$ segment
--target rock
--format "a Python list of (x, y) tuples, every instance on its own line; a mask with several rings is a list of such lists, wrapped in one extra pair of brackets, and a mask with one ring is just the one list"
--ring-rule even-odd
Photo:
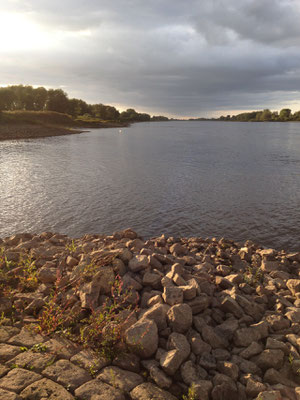
[(190, 306), (184, 303), (185, 304), (181, 304), (175, 305), (168, 310), (167, 314), (167, 318), (169, 326), (171, 327), (173, 331), (181, 333), (185, 333), (191, 326), (193, 321), (192, 310)]
[(150, 286), (155, 289), (159, 289), (161, 286), (161, 277), (159, 274), (151, 272), (146, 272), (143, 277), (143, 285), (146, 286)]
[(13, 305), (10, 299), (9, 298), (1, 297), (0, 300), (0, 315), (7, 315), (11, 313), (12, 311), (12, 305)]
[(165, 329), (167, 326), (167, 315), (168, 311), (170, 308), (170, 306), (166, 304), (156, 304), (143, 313), (141, 319), (147, 318), (145, 319), (153, 320), (157, 325), (159, 331)]
[(181, 256), (186, 254), (187, 253), (187, 249), (179, 243), (176, 243), (170, 247), (170, 253), (174, 254), (176, 256)]
[(37, 374), (34, 372), (30, 371), (20, 368), (16, 368), (12, 370), (7, 374), (7, 375), (0, 379), (0, 388), (3, 388), (2, 389), (19, 393), (27, 386), (36, 381), (42, 379), (41, 375)]
[(225, 361), (218, 361), (217, 366), (218, 371), (225, 375), (229, 376), (229, 377), (235, 381), (237, 381), (239, 374), (239, 367), (235, 364), (231, 362)]
[(216, 362), (216, 361), (212, 354), (208, 353), (202, 353), (199, 360), (199, 365), (205, 369), (207, 370), (211, 369), (215, 369), (217, 365)]
[(287, 309), (289, 311), (285, 313), (285, 317), (293, 323), (299, 324), (300, 322), (300, 312), (299, 308), (293, 307), (292, 309), (291, 307)]
[(132, 348), (135, 353), (139, 356), (143, 358), (147, 358), (151, 356), (156, 352), (158, 345), (158, 331), (156, 323), (154, 321), (144, 318), (143, 319), (136, 322), (136, 323), (126, 330), (125, 335), (125, 339), (128, 346)]
[(164, 291), (162, 296), (165, 302), (166, 303), (172, 306), (176, 304), (184, 303), (183, 302), (183, 293), (182, 289), (178, 287), (168, 286), (166, 287), (164, 287)]
[(53, 354), (46, 353), (42, 353), (31, 351), (24, 351), (26, 352), (22, 352), (12, 359), (7, 362), (6, 365), (10, 367), (17, 365), (21, 367), (25, 365), (27, 369), (34, 370), (34, 372), (36, 372), (41, 373), (44, 368), (49, 364), (47, 363), (51, 363), (55, 357)]
[[(20, 394), (22, 397), (22, 399), (35, 400), (45, 399), (52, 400), (64, 399), (65, 400), (74, 400), (73, 396), (64, 388), (51, 380), (44, 378), (31, 384), (24, 389)], [(1, 399), (1, 392), (0, 397)], [(6, 399), (9, 400), (9, 398)]]
[(103, 369), (97, 377), (97, 378), (114, 387), (126, 392), (131, 391), (135, 387), (141, 384), (144, 380), (140, 375), (133, 372), (123, 370), (117, 367), (111, 366), (113, 367), (107, 367)]
[(4, 390), (0, 388), (0, 399), (7, 400), (22, 400), (22, 398), (18, 395), (12, 392)]
[(274, 390), (276, 391), (272, 391), (272, 390), (270, 391), (266, 391), (259, 393), (256, 399), (257, 400), (280, 400), (282, 399), (280, 391)]
[(152, 366), (150, 369), (150, 376), (159, 387), (163, 389), (169, 389), (172, 384), (172, 379), (165, 374), (160, 368), (156, 366)]
[(194, 383), (198, 382), (202, 379), (205, 379), (207, 376), (207, 372), (202, 368), (197, 365), (190, 360), (185, 362), (181, 365), (180, 371), (182, 378), (185, 384), (189, 386), (193, 384)]
[(72, 357), (71, 357), (70, 361), (74, 364), (75, 364), (82, 368), (89, 371), (92, 368), (97, 371), (107, 366), (110, 362), (106, 359), (90, 349), (84, 349)]
[(237, 318), (241, 318), (244, 314), (243, 310), (234, 299), (229, 296), (225, 297), (220, 306), (221, 310), (227, 313), (231, 313)]
[(300, 292), (300, 279), (289, 279), (286, 283), (287, 288), (289, 289), (293, 296), (297, 296), (295, 295)]
[(263, 260), (261, 264), (261, 270), (265, 272), (269, 272), (276, 271), (279, 269), (280, 269), (280, 264), (278, 262), (274, 261)]
[(234, 335), (234, 342), (236, 346), (247, 347), (253, 342), (257, 341), (261, 339), (261, 335), (257, 330), (253, 330), (253, 329), (249, 327), (250, 328), (242, 328), (237, 330)]
[(290, 322), (281, 315), (271, 314), (273, 315), (268, 315), (266, 318), (266, 320), (270, 328), (274, 331), (278, 331), (282, 330), (287, 329), (290, 327)]
[(214, 400), (229, 400), (227, 399), (234, 400), (239, 400), (239, 397), (238, 392), (236, 388), (235, 389), (230, 385), (224, 382), (222, 384), (214, 386), (211, 393), (211, 399)]
[(198, 380), (193, 386), (196, 399), (207, 400), (209, 400), (209, 398), (213, 385), (211, 381), (207, 380)]
[(131, 398), (133, 400), (156, 400), (154, 399), (161, 400), (177, 400), (177, 398), (170, 393), (161, 389), (155, 385), (151, 383), (143, 383), (135, 388), (130, 392)]
[(247, 348), (242, 351), (241, 350), (240, 356), (246, 359), (248, 359), (256, 355), (260, 354), (263, 350), (263, 346), (260, 344), (256, 342), (252, 342)]
[(140, 371), (140, 360), (138, 356), (133, 353), (128, 353), (122, 352), (114, 358), (112, 363), (113, 365), (128, 371), (139, 373)]
[(133, 272), (138, 272), (144, 269), (148, 268), (149, 264), (148, 261), (148, 257), (145, 255), (136, 255), (129, 261), (128, 265), (129, 269)]
[(71, 269), (77, 265), (78, 264), (78, 260), (74, 257), (70, 256), (67, 256), (66, 263), (67, 266)]
[(57, 280), (58, 274), (57, 268), (49, 267), (47, 266), (47, 262), (46, 265), (39, 269), (38, 276), (39, 281), (43, 283), (53, 283)]
[(0, 363), (4, 363), (9, 360), (13, 358), (18, 354), (21, 352), (20, 347), (10, 345), (2, 343), (0, 345)]
[(262, 383), (250, 377), (250, 378), (247, 379), (246, 390), (246, 394), (252, 398), (253, 398), (263, 391), (267, 390), (267, 386)]
[(65, 360), (60, 360), (53, 364), (49, 366), (43, 371), (43, 375), (52, 380), (53, 380), (67, 388), (69, 388), (73, 391), (78, 387), (82, 385), (91, 379), (90, 374), (85, 370), (75, 365), (69, 361)]
[(228, 346), (228, 342), (224, 336), (222, 336), (221, 332), (218, 331), (217, 328), (211, 328), (213, 327), (207, 325), (203, 328), (201, 333), (204, 340), (205, 341), (210, 344), (213, 349), (220, 348), (227, 348)]
[(204, 293), (200, 293), (198, 296), (191, 301), (187, 302), (187, 304), (191, 307), (193, 315), (196, 314), (198, 314), (202, 312), (209, 307), (211, 301), (210, 297), (206, 294)]
[(99, 271), (95, 274), (92, 280), (92, 283), (93, 287), (98, 288), (101, 294), (110, 294), (112, 286), (115, 280), (115, 276), (113, 268), (109, 266), (102, 266)]
[(6, 326), (2, 325), (4, 326), (0, 326), (0, 343), (4, 343), (8, 341), (12, 336), (14, 336), (20, 332), (20, 331), (18, 328), (10, 326)]
[(122, 391), (107, 384), (103, 382), (98, 379), (94, 379), (84, 384), (75, 390), (75, 396), (80, 400), (125, 400), (125, 397)]
[(262, 370), (271, 369), (269, 368), (279, 369), (282, 367), (284, 360), (284, 355), (283, 351), (279, 350), (271, 349), (265, 349), (260, 355), (255, 358), (255, 362)]
[(160, 364), (163, 369), (167, 374), (173, 376), (180, 366), (188, 357), (190, 353), (190, 346), (185, 336), (181, 334), (177, 333), (172, 333), (169, 337), (167, 346), (169, 351), (163, 354), (160, 358)]

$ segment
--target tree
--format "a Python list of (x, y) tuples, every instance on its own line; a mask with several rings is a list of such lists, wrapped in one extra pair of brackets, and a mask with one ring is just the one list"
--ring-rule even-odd
[(284, 110), (283, 108), (280, 112), (279, 117), (281, 120), (288, 120), (291, 114), (291, 110), (287, 108), (286, 108)]
[(61, 89), (49, 89), (48, 92), (47, 100), (46, 105), (46, 109), (49, 111), (54, 111), (62, 113), (67, 113), (68, 111), (69, 101), (67, 97), (67, 94)]

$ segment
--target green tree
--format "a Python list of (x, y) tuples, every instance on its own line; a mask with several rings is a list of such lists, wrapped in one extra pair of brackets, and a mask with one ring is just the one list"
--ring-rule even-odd
[(61, 89), (49, 89), (46, 104), (46, 109), (49, 111), (54, 111), (62, 113), (67, 113), (68, 111), (69, 101), (66, 93)]
[(285, 108), (281, 110), (279, 114), (279, 118), (282, 120), (288, 120), (291, 114), (291, 110), (287, 108)]

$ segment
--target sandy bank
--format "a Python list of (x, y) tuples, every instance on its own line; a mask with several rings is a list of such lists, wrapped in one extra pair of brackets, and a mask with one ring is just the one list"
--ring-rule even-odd
[(175, 400), (189, 394), (188, 399), (223, 400), (298, 400), (300, 392), (300, 281), (299, 276), (300, 254), (263, 248), (249, 241), (242, 245), (226, 239), (178, 238), (161, 236), (145, 241), (132, 230), (128, 229), (111, 235), (89, 235), (73, 240), (67, 236), (45, 232), (37, 235), (21, 234), (0, 240), (0, 399), (29, 399), (56, 398), (89, 400), (93, 398), (127, 400)]

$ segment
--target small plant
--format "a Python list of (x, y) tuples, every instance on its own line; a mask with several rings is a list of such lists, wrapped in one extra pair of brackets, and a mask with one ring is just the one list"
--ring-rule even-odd
[(58, 300), (59, 290), (58, 288), (61, 277), (58, 277), (56, 283), (55, 288), (51, 295), (50, 299), (43, 308), (42, 312), (39, 316), (38, 323), (35, 328), (39, 332), (48, 335), (62, 329), (70, 324), (74, 321), (75, 316), (67, 312), (69, 307), (69, 303), (67, 302), (62, 306)]
[(39, 344), (34, 344), (36, 345), (32, 346), (30, 350), (34, 352), (45, 352), (47, 351), (47, 347), (46, 345), (42, 343), (37, 343)]
[(26, 352), (30, 350), (25, 346), (21, 346), (20, 349), (21, 352)]
[(244, 282), (250, 285), (255, 286), (261, 282), (263, 278), (263, 273), (261, 269), (262, 268), (258, 268), (249, 266), (243, 276), (243, 278)]
[(194, 383), (189, 387), (187, 395), (183, 395), (182, 398), (182, 400), (197, 400), (196, 397), (196, 392)]
[(77, 247), (74, 240), (72, 240), (70, 244), (66, 244), (65, 249), (66, 247), (67, 252), (68, 250), (71, 255), (72, 255), (77, 251)]
[(293, 357), (292, 353), (289, 353), (288, 358), (289, 363), (292, 364), (294, 360), (294, 355)]
[(25, 255), (21, 256), (19, 264), (22, 269), (22, 274), (20, 274), (19, 279), (19, 289), (22, 291), (33, 291), (37, 288), (38, 284), (37, 273), (37, 269), (35, 263), (36, 262), (32, 260), (32, 257), (30, 253), (29, 255)]
[[(117, 276), (111, 290), (111, 304), (103, 304), (101, 311), (96, 311), (92, 310), (92, 313), (88, 319), (82, 321), (84, 325), (81, 330), (81, 341), (84, 345), (89, 346), (96, 350), (100, 355), (110, 360), (114, 359), (121, 347), (125, 345), (123, 334), (124, 327), (131, 316), (135, 313), (137, 306), (133, 307), (127, 305), (127, 300), (131, 293), (127, 291), (123, 292), (123, 284), (120, 277)], [(121, 319), (119, 313), (124, 310), (130, 311), (128, 315), (125, 319)]]

